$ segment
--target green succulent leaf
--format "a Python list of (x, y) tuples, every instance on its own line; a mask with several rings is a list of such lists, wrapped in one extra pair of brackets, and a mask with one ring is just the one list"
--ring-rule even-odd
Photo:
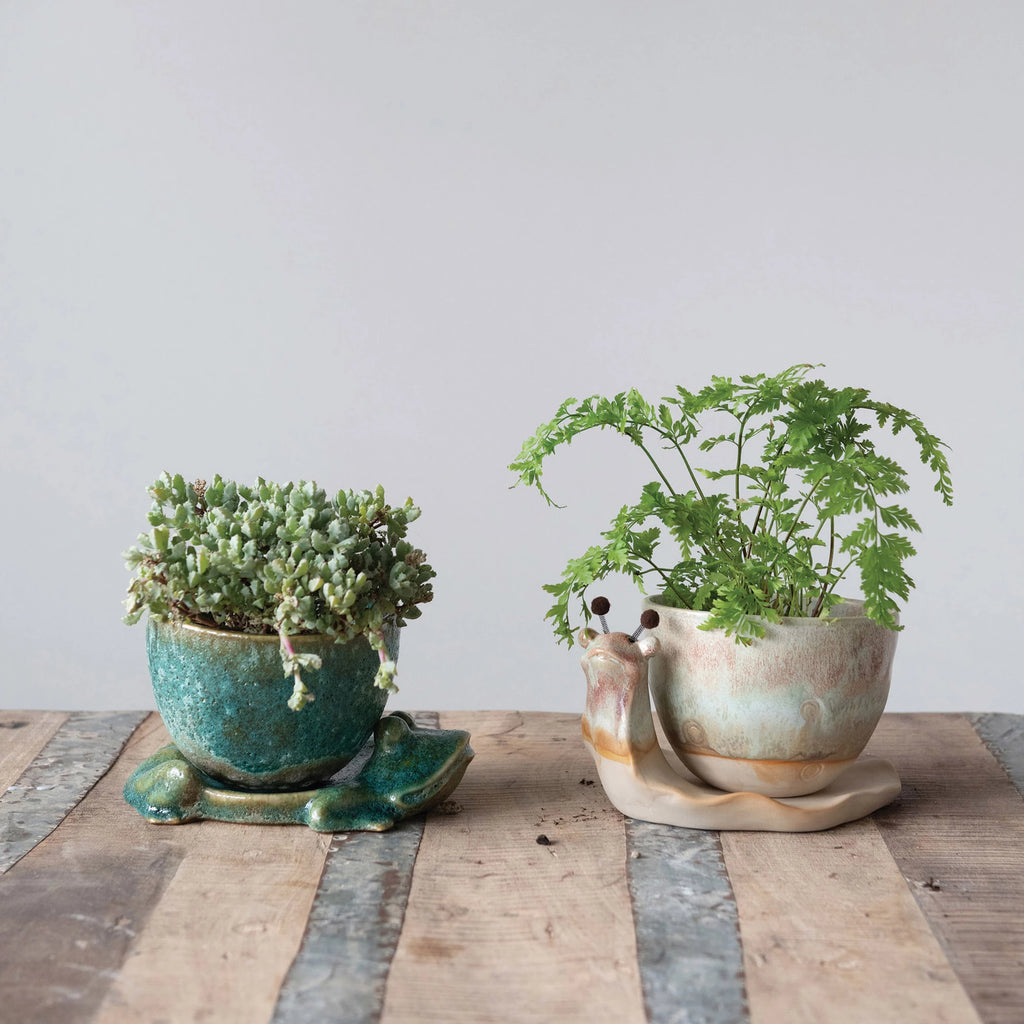
[(260, 478), (251, 486), (215, 476), (209, 484), (202, 480), (187, 484), (182, 476), (164, 473), (148, 488), (153, 504), (148, 516), (150, 528), (123, 557), (133, 576), (125, 603), (127, 624), (137, 623), (145, 612), (157, 619), (173, 617), (250, 633), (280, 635), (283, 673), (295, 679), (289, 706), (298, 710), (316, 697), (302, 677), (302, 672), (319, 668), (318, 658), (293, 652), (288, 637), (299, 634), (327, 634), (343, 642), (362, 635), (383, 655), (375, 683), (386, 689), (395, 690), (395, 663), (384, 650), (381, 629), (386, 620), (399, 625), (421, 614), (421, 606), (431, 600), (434, 573), (423, 552), (406, 540), (407, 528), (421, 513), (409, 498), (400, 506), (389, 506), (381, 486), (372, 491), (339, 491), (331, 497), (314, 482), (276, 484)]

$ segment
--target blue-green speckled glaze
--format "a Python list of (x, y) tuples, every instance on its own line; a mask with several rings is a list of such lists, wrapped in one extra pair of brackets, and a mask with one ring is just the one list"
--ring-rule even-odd
[[(317, 654), (324, 660), (320, 671), (303, 670), (303, 680), (317, 698), (299, 712), (286, 706), (294, 681), (283, 673), (278, 638), (204, 628), (176, 621), (157, 622), (150, 618), (147, 628), (147, 653), (157, 707), (178, 751), (211, 779), (231, 787), (258, 790), (295, 790), (325, 781), (352, 759), (370, 736), (386, 705), (387, 693), (373, 685), (380, 658), (364, 638), (338, 645), (328, 636), (297, 636), (290, 639), (296, 651)], [(398, 627), (384, 631), (390, 657), (398, 658)]]
[(445, 799), (457, 786), (473, 756), (468, 733), (460, 730), (420, 729), (407, 714), (396, 712), (381, 717), (374, 730), (374, 741), (369, 759), (353, 780), (316, 789), (291, 792), (262, 792), (231, 790), (214, 786), (172, 746), (165, 747), (141, 763), (126, 783), (123, 796), (145, 819), (157, 824), (179, 824), (205, 819), (257, 824), (305, 824), (317, 831), (386, 830), (401, 820), (429, 809)]

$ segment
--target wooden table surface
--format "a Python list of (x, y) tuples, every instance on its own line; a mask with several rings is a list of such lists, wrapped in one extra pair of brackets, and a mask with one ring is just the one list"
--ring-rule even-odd
[(885, 715), (868, 751), (893, 760), (905, 785), (900, 800), (869, 818), (825, 832), (799, 834), (702, 832), (627, 821), (607, 803), (581, 739), (578, 714), (449, 711), (431, 717), (442, 726), (469, 729), (476, 755), (453, 799), (441, 809), (385, 833), (317, 834), (302, 826), (150, 825), (121, 801), (123, 782), (141, 759), (169, 741), (158, 715), (144, 712), (6, 712), (0, 719), (0, 1020), (16, 1022), (337, 1022), (520, 1021), (915, 1024), (1024, 1023), (1024, 715)]

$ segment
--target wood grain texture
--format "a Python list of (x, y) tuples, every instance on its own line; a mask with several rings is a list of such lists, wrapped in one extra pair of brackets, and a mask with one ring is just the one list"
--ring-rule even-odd
[(896, 1024), (978, 1024), (978, 1017), (870, 818), (825, 832), (800, 834), (722, 832), (725, 860), (738, 906), (752, 1024), (862, 1024), (881, 1021)]
[(112, 785), (108, 774), (61, 823), (59, 828), (38, 844), (0, 877), (0, 1016), (11, 1021), (90, 1022), (137, 935), (143, 930), (163, 886), (173, 874), (181, 853), (172, 842), (141, 843), (132, 818), (107, 795)]
[(19, 777), (18, 782), (0, 795), (0, 873), (5, 872), (54, 830), (112, 764), (131, 734), (148, 713), (144, 712), (89, 712), (77, 711), (70, 714)]
[(302, 945), (283, 984), (272, 1019), (275, 1024), (308, 1024), (315, 1021), (329, 1021), (333, 1024), (374, 1024), (380, 1019), (387, 977), (405, 914), (411, 878), (422, 831), (422, 824), (411, 819), (384, 833), (351, 833), (334, 836)]
[[(92, 1021), (140, 931), (144, 929), (162, 890), (174, 873), (181, 854), (172, 844), (152, 845), (113, 857), (104, 843), (68, 843), (63, 827), (0, 878), (0, 1021), (81, 1024)], [(112, 843), (120, 838), (115, 828), (107, 836)], [(159, 1001), (163, 995), (159, 989), (149, 996)]]
[(1024, 1009), (1024, 798), (1019, 790), (1024, 741), (1022, 716), (892, 715), (884, 717), (869, 750), (896, 763), (905, 787), (899, 802), (869, 818), (823, 833), (715, 833), (623, 821), (604, 796), (579, 733), (579, 716), (506, 712), (446, 713), (440, 725), (470, 730), (477, 755), (448, 806), (387, 833), (326, 836), (298, 826), (251, 826), (206, 822), (177, 827), (150, 825), (122, 801), (123, 782), (141, 760), (169, 740), (157, 715), (148, 716), (108, 771), (112, 730), (29, 712), (12, 718), (37, 731), (5, 747), (25, 789), (0, 796), (0, 833), (46, 794), (43, 769), (80, 773), (77, 804), (45, 839), (34, 839), (0, 877), (0, 1020), (91, 1024), (195, 1021), (294, 1024), (316, 1021), (400, 1022), (613, 1021), (617, 1024), (1023, 1024)]
[[(654, 1024), (748, 1024), (749, 1016), (737, 906), (726, 868), (719, 833), (626, 819), (627, 865), (643, 991), (648, 1018)], [(670, 747), (659, 720), (654, 716), (656, 734), (670, 766), (676, 772), (689, 773)]]
[(649, 1019), (658, 1024), (744, 1024), (749, 1020), (736, 901), (726, 871), (718, 833), (626, 819), (628, 877), (634, 912), (637, 950), (645, 1004)]
[[(273, 1016), (273, 1024), (307, 1024), (318, 1021), (330, 1021), (334, 1024), (373, 1024), (380, 1019), (388, 974), (405, 915), (414, 865), (424, 829), (424, 817), (419, 815), (384, 833), (349, 833), (334, 836), (312, 907), (304, 940), (283, 984)], [(420, 728), (438, 728), (437, 712), (413, 712), (413, 718)], [(349, 766), (353, 775), (360, 767), (360, 757)]]
[(128, 775), (142, 759), (170, 741), (158, 716), (153, 716), (134, 738), (108, 776), (79, 807), (77, 819), (59, 830), (63, 837), (71, 824), (77, 826), (65, 840), (83, 846), (96, 845), (96, 838), (74, 833), (101, 828), (116, 829), (107, 853), (111, 868), (126, 880), (147, 871), (146, 863), (159, 849), (173, 849), (173, 871), (168, 871), (150, 908), (146, 927), (138, 930), (99, 1007), (96, 1019), (104, 1024), (211, 1021), (220, 1024), (258, 1024), (271, 1018), (281, 984), (300, 945), (331, 838), (299, 826), (252, 826), (206, 821), (180, 826), (151, 825), (124, 803), (120, 792)]
[(904, 785), (899, 801), (875, 815), (880, 832), (985, 1024), (1022, 1024), (1024, 1015), (1024, 801), (1004, 769), (979, 738), (967, 717), (959, 715), (903, 714), (884, 717), (868, 749), (895, 762)]
[(68, 716), (65, 712), (49, 711), (0, 711), (0, 797), (16, 782), (38, 753)]
[[(469, 729), (477, 756), (454, 797), (459, 813), (429, 815), (414, 873), (408, 909), (387, 986), (383, 1022), (403, 1022), (572, 1022), (638, 1024), (645, 1019), (638, 975), (632, 917), (625, 870), (626, 849), (622, 820), (593, 781), (593, 765), (580, 740), (580, 716), (507, 712), (442, 713), (442, 727)], [(538, 845), (537, 836), (547, 836), (551, 845)]]

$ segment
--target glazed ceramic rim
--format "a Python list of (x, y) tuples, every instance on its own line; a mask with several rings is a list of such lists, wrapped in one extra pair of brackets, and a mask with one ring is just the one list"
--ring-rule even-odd
[[(257, 634), (223, 628), (200, 625), (183, 618), (168, 617), (163, 619), (150, 619), (154, 626), (176, 628), (203, 635), (208, 635), (233, 640), (266, 642), (280, 644), (280, 638), (277, 633)], [(303, 642), (320, 642), (324, 641), (337, 642), (346, 642), (340, 635), (323, 633), (306, 633), (302, 634), (287, 634), (290, 643)], [(354, 639), (366, 639), (361, 634)]]
[[(860, 599), (845, 598), (833, 606), (831, 617), (783, 616), (778, 623), (765, 619), (759, 620), (770, 626), (789, 625), (812, 628), (833, 626), (841, 622), (866, 622), (880, 628), (885, 628), (868, 617), (864, 611), (864, 601)], [(705, 622), (712, 612), (675, 607), (662, 602), (663, 594), (659, 593), (645, 596), (643, 603), (665, 613), (697, 618)], [(899, 614), (894, 616), (897, 626), (899, 623)], [(847, 609), (843, 612), (835, 613), (839, 608)]]

